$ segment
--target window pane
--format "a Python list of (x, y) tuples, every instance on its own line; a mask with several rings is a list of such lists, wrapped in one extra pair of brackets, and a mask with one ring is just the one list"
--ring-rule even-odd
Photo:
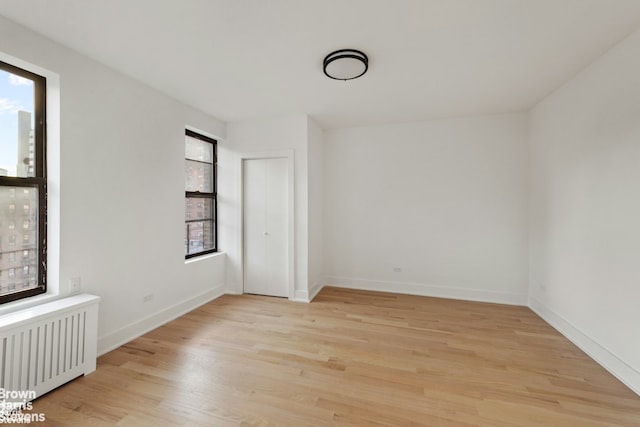
[(187, 238), (186, 249), (186, 253), (189, 254), (197, 253), (209, 250), (214, 249), (214, 229), (212, 221), (201, 221), (199, 222), (190, 222), (186, 224), (186, 232)]
[[(0, 296), (37, 287), (38, 267), (37, 259), (38, 247), (38, 227), (37, 214), (38, 188), (11, 187), (3, 186), (0, 190), (0, 238)], [(15, 204), (17, 196), (21, 205), (28, 205), (30, 209), (11, 209)], [(23, 227), (16, 227), (15, 224), (21, 224)]]
[(208, 142), (202, 141), (198, 139), (186, 136), (185, 143), (185, 158), (195, 160), (202, 162), (213, 163), (213, 144)]
[(203, 219), (213, 219), (213, 199), (207, 198), (194, 198), (190, 197), (186, 199), (185, 208), (186, 216), (186, 220)]
[(186, 185), (185, 191), (195, 192), (197, 191), (211, 193), (213, 192), (213, 164), (207, 164), (189, 160), (185, 160), (186, 173), (186, 177), (185, 181)]
[(35, 94), (33, 81), (13, 74), (0, 69), (0, 176), (35, 177), (34, 103)]

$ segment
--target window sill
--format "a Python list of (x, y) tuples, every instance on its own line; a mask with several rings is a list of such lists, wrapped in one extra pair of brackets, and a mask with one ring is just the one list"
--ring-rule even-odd
[(216, 252), (197, 257), (192, 258), (185, 260), (185, 264), (189, 264), (200, 261), (205, 260), (212, 258), (214, 258), (225, 255), (225, 252), (220, 251), (222, 252)]
[(30, 308), (44, 304), (55, 300), (60, 299), (60, 295), (55, 294), (45, 293), (46, 294), (31, 297), (23, 299), (16, 301), (6, 303), (0, 306), (0, 316), (6, 315), (25, 309)]

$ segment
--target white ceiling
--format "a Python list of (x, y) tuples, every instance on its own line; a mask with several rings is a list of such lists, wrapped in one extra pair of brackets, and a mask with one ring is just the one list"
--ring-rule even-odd
[[(0, 14), (223, 120), (232, 121), (308, 113), (327, 128), (526, 110), (564, 83), (640, 25), (640, 0), (70, 0), (1, 0)], [(322, 60), (332, 49), (355, 48), (365, 51), (370, 59), (369, 73), (357, 80), (346, 82), (330, 80), (322, 73)]]

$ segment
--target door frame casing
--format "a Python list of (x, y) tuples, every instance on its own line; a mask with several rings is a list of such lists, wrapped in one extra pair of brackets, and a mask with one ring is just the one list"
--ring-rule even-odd
[(240, 153), (238, 157), (238, 162), (236, 170), (239, 175), (236, 182), (239, 182), (237, 199), (239, 204), (238, 216), (240, 249), (239, 253), (240, 265), (240, 286), (239, 293), (244, 293), (244, 202), (244, 165), (245, 160), (278, 159), (287, 158), (288, 176), (288, 266), (287, 276), (288, 280), (288, 300), (295, 300), (295, 231), (294, 188), (294, 150), (289, 150), (282, 150)]

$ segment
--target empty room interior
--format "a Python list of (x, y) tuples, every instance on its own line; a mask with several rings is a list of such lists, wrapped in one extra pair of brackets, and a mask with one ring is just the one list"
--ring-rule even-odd
[(0, 5), (0, 422), (59, 426), (640, 426), (640, 1), (634, 0), (133, 0), (1, 0)]

